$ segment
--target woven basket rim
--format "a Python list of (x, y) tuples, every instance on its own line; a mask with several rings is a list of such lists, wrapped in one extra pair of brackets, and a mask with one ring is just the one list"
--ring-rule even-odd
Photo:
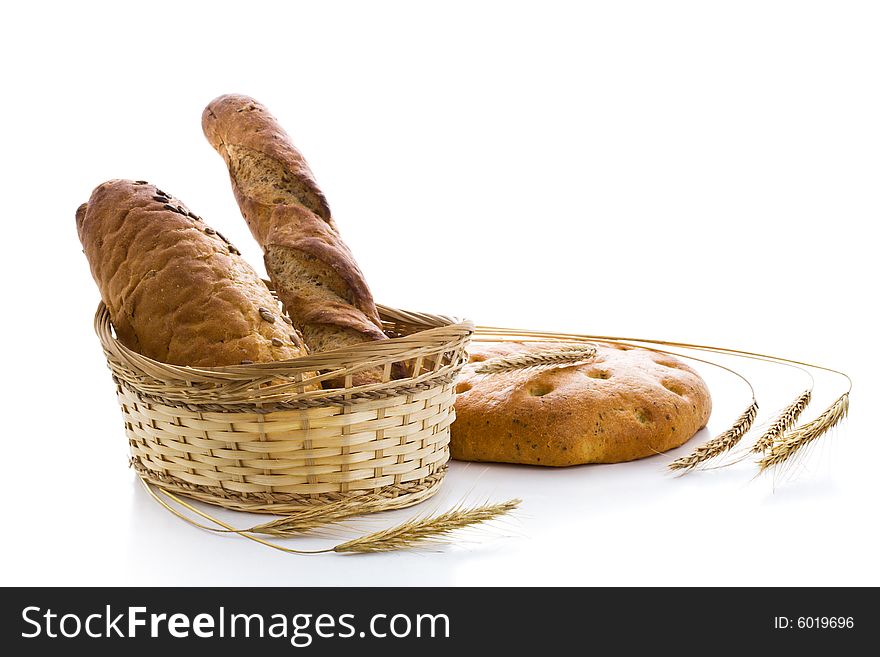
[(380, 320), (426, 327), (409, 334), (377, 342), (368, 342), (284, 360), (247, 364), (210, 367), (198, 367), (170, 364), (150, 358), (127, 347), (118, 340), (108, 309), (103, 301), (99, 301), (94, 318), (94, 329), (106, 353), (127, 362), (146, 365), (151, 369), (166, 370), (171, 378), (185, 379), (197, 375), (233, 375), (244, 378), (250, 374), (256, 377), (262, 377), (272, 373), (281, 373), (294, 369), (301, 371), (308, 370), (356, 366), (361, 360), (370, 361), (370, 355), (392, 360), (401, 352), (412, 348), (429, 338), (437, 338), (437, 343), (447, 341), (452, 342), (474, 333), (475, 325), (472, 320), (443, 315), (403, 310), (377, 303)]

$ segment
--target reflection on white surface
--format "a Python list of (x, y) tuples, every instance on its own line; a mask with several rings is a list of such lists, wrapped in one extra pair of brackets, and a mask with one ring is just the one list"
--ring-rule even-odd
[[(695, 441), (673, 452), (631, 463), (555, 468), (453, 462), (439, 495), (419, 507), (387, 512), (352, 522), (328, 536), (286, 541), (287, 545), (309, 549), (326, 547), (351, 536), (396, 524), (414, 515), (442, 510), (463, 500), (475, 503), (521, 496), (524, 505), (515, 515), (483, 529), (461, 532), (453, 542), (405, 553), (343, 556), (334, 554), (305, 557), (282, 554), (232, 535), (216, 535), (188, 526), (152, 502), (133, 479), (126, 487), (130, 494), (119, 512), (129, 519), (124, 561), (128, 562), (126, 579), (150, 583), (302, 585), (341, 584), (348, 585), (589, 584), (651, 584), (762, 583), (769, 577), (780, 582), (809, 580), (809, 565), (815, 557), (797, 548), (805, 542), (828, 541), (828, 533), (803, 518), (821, 519), (826, 528), (841, 523), (840, 503), (851, 492), (831, 479), (820, 453), (807, 460), (818, 468), (775, 486), (771, 477), (754, 478), (755, 470), (749, 461), (727, 468), (675, 477), (665, 471), (665, 464), (695, 445)], [(711, 426), (718, 426), (738, 412), (742, 390), (724, 385), (724, 377), (709, 370), (705, 374), (716, 393), (716, 406)], [(240, 527), (260, 517), (209, 508), (224, 519)], [(772, 574), (764, 570), (773, 553), (787, 553), (787, 566), (775, 563)], [(705, 440), (712, 434), (704, 429), (693, 441)]]

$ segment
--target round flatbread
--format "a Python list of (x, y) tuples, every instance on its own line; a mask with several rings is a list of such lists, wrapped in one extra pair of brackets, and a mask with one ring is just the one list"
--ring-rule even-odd
[[(711, 412), (711, 397), (705, 382), (694, 370), (670, 355), (639, 348), (612, 344), (597, 344), (597, 354), (584, 364), (546, 369), (532, 369), (486, 375), (474, 374), (477, 364), (487, 359), (549, 348), (545, 343), (475, 343), (470, 350), (470, 360), (457, 387), (456, 419), (451, 428), (451, 454), (453, 459), (553, 466), (627, 461), (657, 454), (682, 445), (706, 424)], [(553, 347), (566, 345), (552, 342)]]

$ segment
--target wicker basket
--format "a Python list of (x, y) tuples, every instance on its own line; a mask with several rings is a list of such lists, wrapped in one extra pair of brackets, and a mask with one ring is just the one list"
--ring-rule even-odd
[[(443, 478), (449, 456), (449, 428), (454, 419), (455, 379), (467, 358), (466, 349), (474, 324), (448, 317), (403, 311), (382, 306), (378, 309), (390, 339), (279, 362), (211, 368), (191, 368), (160, 363), (131, 351), (116, 340), (106, 306), (99, 304), (94, 323), (115, 382), (134, 467), (145, 481), (165, 490), (235, 510), (283, 514), (355, 497), (364, 512), (409, 506), (434, 495)], [(351, 377), (358, 372), (380, 368), (385, 372), (381, 382), (354, 387)], [(321, 389), (316, 383), (332, 380), (345, 381), (343, 388)], [(407, 378), (392, 379), (392, 368), (399, 363), (406, 369)]]

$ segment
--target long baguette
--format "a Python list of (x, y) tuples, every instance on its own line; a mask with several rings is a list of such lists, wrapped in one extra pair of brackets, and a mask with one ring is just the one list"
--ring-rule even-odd
[[(290, 138), (264, 106), (248, 96), (226, 95), (213, 100), (203, 112), (202, 125), (205, 136), (227, 164), (235, 197), (253, 235), (263, 249), (266, 268), (279, 296), (310, 350), (318, 352), (366, 342), (385, 340), (373, 297), (351, 252), (340, 236), (326, 200), (301, 153), (294, 146)], [(379, 380), (380, 370), (366, 372), (355, 379), (358, 384)]]

